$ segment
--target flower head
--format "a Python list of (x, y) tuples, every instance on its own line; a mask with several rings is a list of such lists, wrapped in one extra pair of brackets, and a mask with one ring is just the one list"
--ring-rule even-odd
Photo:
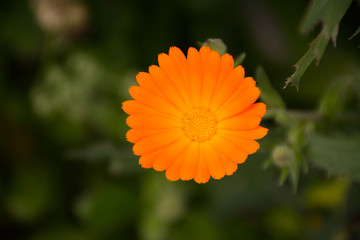
[(255, 86), (255, 81), (250, 77), (244, 77), (244, 70), (242, 66), (234, 67), (233, 57), (228, 54), (221, 55), (207, 47), (203, 46), (199, 51), (192, 47), (188, 49), (187, 58), (178, 47), (171, 47), (168, 54), (160, 54), (158, 58), (159, 66), (149, 66), (149, 73), (141, 72), (136, 76), (139, 86), (133, 86), (128, 90), (134, 99), (123, 102), (123, 110), (130, 115), (127, 119), (127, 123), (131, 129), (127, 133), (127, 139), (134, 144), (133, 150), (134, 154), (140, 156), (139, 163), (145, 168), (153, 168), (158, 171), (166, 171), (166, 177), (170, 180), (175, 181), (179, 179), (186, 180), (194, 179), (197, 183), (206, 183), (211, 176), (215, 179), (219, 179), (227, 175), (232, 175), (237, 169), (237, 164), (244, 163), (248, 155), (254, 153), (259, 149), (259, 144), (254, 140), (264, 137), (267, 133), (267, 129), (259, 126), (262, 117), (266, 111), (265, 103), (255, 103), (260, 94), (260, 90)]

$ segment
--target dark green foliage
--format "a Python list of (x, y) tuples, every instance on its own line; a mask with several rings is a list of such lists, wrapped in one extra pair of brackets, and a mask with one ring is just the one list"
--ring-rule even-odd
[[(3, 1), (0, 10), (0, 239), (56, 240), (175, 239), (239, 239), (300, 240), (359, 239), (360, 193), (359, 143), (360, 129), (360, 62), (358, 45), (358, 12), (346, 11), (357, 6), (350, 0), (314, 0), (308, 8), (303, 0), (254, 1), (250, 0), (154, 1), (131, 0), (119, 1), (32, 0), (28, 1)], [(147, 67), (157, 63), (157, 54), (168, 51), (170, 46), (178, 46), (184, 51), (209, 38), (220, 38), (225, 45), (219, 49), (235, 57), (235, 65), (243, 64), (247, 76), (253, 76), (262, 92), (261, 100), (267, 104), (267, 112), (261, 125), (269, 129), (269, 134), (258, 142), (262, 145), (233, 175), (201, 185), (192, 182), (169, 182), (162, 173), (141, 168), (132, 152), (132, 145), (126, 141), (126, 115), (121, 108), (121, 103), (130, 98), (127, 88), (136, 84), (135, 77), (138, 71), (147, 71)], [(302, 78), (302, 88), (297, 92), (281, 88), (284, 80), (299, 55), (303, 54), (289, 83), (297, 85)], [(309, 33), (313, 29), (319, 33), (308, 38), (299, 32)], [(311, 63), (322, 58), (321, 65), (311, 69)], [(327, 48), (331, 39), (335, 43), (337, 38), (336, 48)], [(305, 48), (313, 37), (309, 50)], [(304, 16), (298, 32), (300, 17)], [(321, 29), (316, 28), (321, 21)]]

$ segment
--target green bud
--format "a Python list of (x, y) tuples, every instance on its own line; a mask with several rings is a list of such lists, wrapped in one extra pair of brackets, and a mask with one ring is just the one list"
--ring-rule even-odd
[(288, 167), (294, 162), (295, 158), (295, 156), (293, 150), (286, 145), (277, 145), (273, 151), (272, 155), (274, 164), (280, 168)]
[(221, 39), (217, 38), (208, 38), (203, 44), (203, 46), (209, 46), (210, 48), (211, 49), (218, 52), (221, 55), (225, 54), (227, 51), (227, 47)]

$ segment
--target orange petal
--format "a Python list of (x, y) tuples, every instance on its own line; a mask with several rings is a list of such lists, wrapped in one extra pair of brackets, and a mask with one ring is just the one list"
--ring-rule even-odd
[(212, 140), (213, 143), (220, 152), (229, 159), (236, 163), (241, 163), (245, 162), (248, 155), (244, 150), (235, 144), (227, 138), (217, 134)]
[(183, 180), (189, 180), (194, 178), (196, 173), (197, 173), (199, 162), (200, 146), (198, 142), (191, 142), (191, 143), (188, 148), (186, 153), (184, 156), (183, 163), (180, 170), (180, 178)]
[(256, 101), (256, 100), (260, 95), (260, 91), (258, 88), (254, 87), (254, 88), (249, 89), (240, 96), (233, 98), (221, 107), (220, 108), (216, 113), (217, 116), (219, 121), (236, 115), (240, 113), (246, 109)]
[(178, 117), (170, 114), (172, 113), (167, 113), (161, 112), (153, 108), (151, 108), (140, 103), (134, 100), (128, 100), (122, 103), (122, 108), (127, 114), (132, 115), (155, 115), (159, 116), (168, 117), (175, 119), (181, 118), (180, 117), (178, 113)]
[(225, 174), (228, 175), (232, 175), (237, 169), (237, 163), (226, 157), (218, 148), (211, 140), (211, 143), (215, 149), (218, 153), (220, 157), (222, 164), (223, 168), (224, 166)]
[(158, 134), (147, 137), (134, 144), (133, 149), (134, 154), (137, 155), (143, 155), (154, 151), (167, 146), (172, 143), (179, 139), (183, 136), (183, 132), (179, 130), (173, 130), (175, 131), (170, 131), (162, 132)]
[(248, 139), (260, 139), (264, 137), (267, 133), (268, 131), (269, 130), (260, 126), (250, 130), (235, 130), (219, 129), (216, 131), (220, 134), (222, 134), (239, 138)]
[(203, 82), (201, 101), (201, 102), (205, 107), (209, 107), (213, 94), (214, 94), (218, 79), (219, 75), (220, 65), (220, 56), (216, 51), (212, 51), (209, 56), (205, 66), (203, 77), (204, 77)]
[(190, 94), (192, 98), (193, 104), (193, 105), (198, 106), (200, 106), (200, 99), (202, 84), (201, 65), (201, 61), (199, 52), (194, 48), (190, 47), (188, 50), (187, 60), (188, 72), (188, 79)]
[(127, 125), (132, 128), (139, 129), (170, 129), (181, 128), (182, 124), (180, 120), (175, 120), (171, 118), (161, 116), (151, 115), (130, 115), (126, 120)]
[(200, 151), (199, 160), (199, 164), (198, 168), (197, 173), (194, 179), (197, 183), (204, 183), (208, 182), (210, 178), (210, 173), (207, 164), (204, 154), (204, 149), (202, 144), (200, 144)]
[(167, 75), (160, 67), (154, 65), (149, 67), (149, 72), (168, 101), (172, 103), (175, 106), (182, 111), (188, 111), (189, 107), (190, 106), (187, 106), (185, 101), (183, 97), (180, 93), (179, 90), (169, 78)]
[(187, 148), (181, 155), (177, 156), (175, 161), (166, 171), (166, 177), (167, 179), (172, 181), (176, 181), (180, 179), (180, 172), (183, 164), (184, 158), (185, 155), (189, 148)]
[(221, 153), (223, 165), (225, 170), (225, 174), (229, 176), (233, 174), (237, 169), (238, 167), (237, 163), (236, 163), (233, 161), (229, 159)]
[(232, 101), (233, 98), (238, 98), (245, 94), (243, 93), (247, 91), (251, 88), (254, 88), (256, 84), (256, 83), (253, 78), (249, 77), (247, 77), (240, 81), (240, 82), (239, 86), (235, 90), (232, 95), (228, 97), (225, 102), (221, 105), (218, 107), (224, 107), (222, 106), (228, 104), (229, 101)]
[(209, 141), (207, 141), (202, 143), (204, 150), (204, 156), (206, 160), (207, 165), (211, 176), (215, 179), (220, 179), (224, 177), (225, 173), (225, 171), (221, 161), (221, 157), (220, 155)]
[(266, 111), (266, 105), (264, 103), (260, 102), (259, 103), (255, 103), (248, 108), (244, 111), (240, 113), (242, 116), (251, 117), (263, 117), (265, 115)]
[(158, 156), (153, 165), (153, 168), (158, 171), (163, 171), (170, 167), (177, 159), (178, 156), (183, 153), (190, 143), (190, 140), (186, 137), (184, 136), (182, 137), (166, 147), (162, 153)]
[[(171, 47), (169, 51), (169, 55), (175, 63), (178, 69), (180, 74), (181, 74), (183, 79), (186, 80), (188, 79), (187, 68), (187, 61), (185, 56), (181, 50), (179, 48), (175, 47)], [(186, 87), (187, 85), (187, 80), (185, 83)]]
[(144, 168), (149, 168), (153, 167), (153, 164), (158, 155), (163, 151), (163, 149), (159, 149), (159, 150), (152, 152), (140, 157), (139, 160), (139, 164)]
[(260, 147), (259, 143), (254, 140), (239, 138), (227, 135), (224, 135), (220, 133), (218, 133), (218, 135), (227, 139), (232, 142), (241, 149), (248, 154), (252, 154), (256, 152), (259, 148)]
[(206, 62), (208, 61), (208, 58), (211, 52), (215, 52), (217, 51), (213, 51), (209, 48), (211, 47), (206, 46), (202, 46), (199, 51), (200, 56), (202, 64), (203, 73), (205, 73), (204, 69), (205, 69)]
[(164, 97), (164, 96), (160, 90), (157, 86), (156, 83), (149, 73), (145, 72), (140, 72), (136, 75), (136, 79), (140, 87), (146, 88), (156, 93), (156, 94), (161, 96)]
[(221, 85), (225, 79), (227, 79), (228, 75), (231, 73), (234, 68), (234, 60), (232, 56), (230, 54), (226, 53), (225, 54), (221, 56), (221, 64), (220, 68), (219, 79), (217, 85), (217, 87)]
[(237, 130), (250, 130), (255, 128), (258, 127), (261, 121), (261, 118), (259, 117), (248, 117), (240, 115), (234, 117), (225, 119), (226, 120), (219, 121), (217, 126), (219, 130), (220, 129)]
[(233, 94), (240, 85), (243, 80), (244, 76), (244, 70), (242, 66), (238, 66), (234, 69), (233, 69), (226, 79), (220, 83), (220, 84), (217, 88), (210, 105), (212, 111), (214, 111), (214, 112), (228, 100)]
[(129, 142), (134, 143), (135, 143), (139, 141), (144, 138), (157, 134), (166, 132), (167, 131), (174, 131), (171, 129), (172, 130), (167, 129), (163, 130), (155, 129), (148, 130), (150, 129), (131, 129), (126, 133), (126, 137)]
[(173, 105), (166, 99), (145, 88), (143, 88), (136, 86), (132, 86), (129, 90), (130, 95), (138, 102), (144, 105), (154, 109), (157, 111), (164, 113), (168, 115), (175, 116), (181, 118), (183, 117), (184, 113)]
[(187, 78), (184, 78), (180, 72), (176, 64), (172, 58), (169, 55), (165, 54), (161, 54), (158, 56), (158, 60), (160, 68), (164, 70), (164, 71), (168, 76), (168, 77), (174, 84), (182, 96), (187, 105), (191, 107), (191, 103), (189, 97), (189, 90), (186, 84)]

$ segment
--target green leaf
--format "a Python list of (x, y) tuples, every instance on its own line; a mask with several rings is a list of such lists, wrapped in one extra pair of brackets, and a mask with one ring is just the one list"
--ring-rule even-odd
[[(342, 1), (336, 0), (329, 0), (325, 8), (324, 9), (323, 16), (322, 16), (324, 20), (325, 26), (324, 28), (331, 37), (334, 42), (336, 41), (337, 31), (336, 29), (338, 25), (348, 9), (352, 1), (353, 0), (340, 0)], [(333, 34), (336, 30), (336, 34), (334, 36)]]
[(274, 108), (279, 108), (283, 109), (287, 107), (286, 106), (283, 100), (276, 90), (275, 90), (271, 84), (267, 74), (266, 73), (264, 69), (260, 66), (258, 66), (255, 73), (255, 76), (257, 83), (258, 86), (261, 91), (261, 93), (260, 97), (269, 107)]
[(235, 58), (234, 65), (235, 66), (241, 65), (244, 60), (246, 56), (246, 53), (244, 52), (242, 53)]
[(334, 137), (326, 136), (318, 134), (314, 134), (309, 137), (308, 151), (309, 149), (309, 156), (313, 163), (325, 169), (329, 174), (334, 175), (342, 175), (347, 177), (351, 179), (355, 179), (360, 180), (360, 136), (354, 138), (344, 137), (340, 137), (338, 136)]
[(289, 169), (290, 181), (294, 192), (296, 192), (298, 187), (299, 175), (301, 168), (301, 162), (297, 159), (289, 166)]
[(304, 173), (307, 174), (309, 169), (308, 164), (303, 155), (302, 151), (296, 146), (295, 145), (294, 150), (295, 158), (296, 160), (300, 165)]
[(331, 38), (334, 45), (335, 47), (336, 45), (336, 41), (338, 33), (339, 28), (339, 24), (338, 23), (332, 31), (330, 35)]
[(311, 29), (315, 27), (315, 26), (320, 20), (322, 16), (322, 13), (327, 4), (329, 0), (313, 0), (311, 4), (302, 21), (300, 28), (301, 32), (306, 33), (310, 31)]
[(282, 186), (286, 180), (289, 174), (289, 169), (287, 166), (286, 168), (282, 168), (281, 171), (278, 182), (279, 186)]
[(320, 115), (325, 118), (329, 119), (336, 118), (342, 111), (344, 107), (349, 90), (350, 90), (354, 79), (353, 76), (348, 75), (344, 75), (336, 78), (328, 88), (323, 97), (320, 104), (319, 109)]
[(298, 89), (300, 81), (301, 78), (307, 69), (314, 60), (319, 61), (324, 52), (329, 41), (329, 36), (326, 32), (325, 30), (322, 30), (320, 34), (311, 42), (310, 47), (309, 49), (301, 59), (296, 63), (295, 67), (295, 71), (292, 76), (289, 77), (285, 83), (285, 89), (291, 82), (291, 86), (295, 86)]
[(263, 167), (264, 170), (268, 168), (272, 163), (273, 165), (273, 160), (274, 159), (270, 158), (268, 159), (264, 162)]
[[(321, 21), (325, 22), (324, 23), (324, 27), (326, 30), (328, 35), (332, 36), (333, 40), (337, 39), (336, 38), (337, 32), (336, 30), (337, 26), (346, 12), (350, 5), (353, 0), (314, 0), (311, 5), (305, 16), (300, 28), (303, 33), (309, 32), (314, 26)], [(336, 34), (332, 33), (336, 32)]]
[(344, 15), (351, 4), (352, 0), (314, 0), (311, 5), (300, 27), (302, 32), (307, 32), (317, 24), (321, 20), (323, 23), (323, 28), (319, 35), (316, 37), (310, 45), (310, 48), (304, 56), (296, 63), (295, 68), (296, 69), (293, 75), (289, 77), (285, 83), (285, 89), (291, 82), (291, 86), (295, 86), (298, 90), (300, 80), (304, 73), (313, 61), (315, 59), (319, 62), (325, 50), (329, 40), (331, 38), (335, 46), (337, 37), (339, 24)]

